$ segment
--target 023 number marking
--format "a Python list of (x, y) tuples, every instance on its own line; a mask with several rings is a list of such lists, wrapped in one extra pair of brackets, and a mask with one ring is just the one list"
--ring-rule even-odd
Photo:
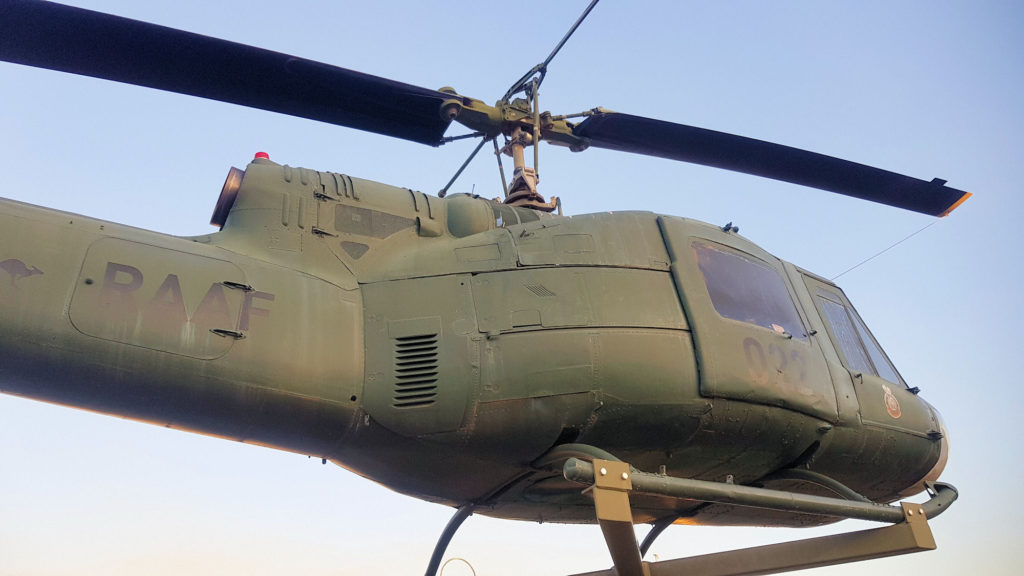
[(744, 354), (751, 377), (758, 383), (770, 383), (779, 379), (791, 383), (803, 383), (806, 378), (806, 361), (803, 355), (799, 350), (793, 349), (787, 351), (775, 343), (769, 344), (766, 350), (760, 341), (748, 336), (743, 342)]

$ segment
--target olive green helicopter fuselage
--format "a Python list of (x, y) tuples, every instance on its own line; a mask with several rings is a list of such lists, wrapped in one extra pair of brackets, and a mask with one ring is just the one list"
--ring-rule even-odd
[[(878, 502), (917, 492), (943, 470), (948, 445), (938, 413), (903, 382), (841, 291), (830, 282), (772, 256), (728, 228), (643, 211), (562, 217), (461, 194), (443, 198), (336, 174), (283, 166), (259, 157), (223, 191), (214, 218), (222, 230), (202, 237), (174, 237), (6, 200), (0, 202), (0, 384), (2, 392), (324, 458), (402, 493), (450, 505), (477, 504), (477, 512), (500, 517), (561, 522), (594, 522), (592, 503), (544, 462), (544, 455), (560, 444), (595, 446), (638, 467), (678, 476), (822, 494), (823, 488), (779, 473), (799, 467), (827, 476)], [(639, 522), (673, 513), (702, 524), (807, 525), (835, 519), (639, 496), (632, 511)]]

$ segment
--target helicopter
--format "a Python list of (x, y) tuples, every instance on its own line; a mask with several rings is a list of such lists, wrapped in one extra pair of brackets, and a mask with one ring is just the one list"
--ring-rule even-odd
[[(669, 475), (723, 479), (731, 475), (734, 481), (746, 485), (796, 465), (829, 470), (824, 443), (799, 441), (787, 453), (751, 457), (751, 461), (769, 457), (770, 463), (749, 464), (751, 471), (735, 475), (715, 468), (715, 459), (725, 462), (740, 457), (743, 448), (735, 437), (750, 435), (734, 431), (728, 448), (713, 448), (698, 441), (691, 448), (714, 455), (695, 458), (702, 471), (686, 469), (693, 464), (677, 462), (659, 463), (661, 459), (675, 460), (669, 445), (656, 450), (662, 455), (652, 457), (650, 447), (641, 446), (651, 436), (660, 436), (649, 431), (638, 431), (638, 438), (610, 438), (622, 435), (622, 428), (601, 429), (600, 411), (613, 415), (624, 408), (608, 400), (626, 392), (602, 391), (607, 397), (595, 397), (592, 380), (598, 370), (591, 357), (609, 361), (600, 371), (609, 382), (632, 379), (625, 375), (610, 375), (618, 364), (620, 370), (637, 370), (637, 366), (664, 366), (664, 358), (678, 355), (679, 346), (657, 343), (660, 333), (679, 339), (687, 331), (694, 342), (699, 334), (712, 334), (714, 324), (701, 324), (712, 319), (738, 322), (730, 325), (740, 335), (740, 373), (718, 375), (725, 387), (711, 393), (710, 388), (692, 395), (696, 402), (686, 414), (696, 429), (678, 431), (683, 437), (714, 428), (702, 428), (701, 417), (716, 418), (715, 409), (728, 414), (733, 401), (758, 405), (766, 422), (772, 419), (769, 414), (798, 413), (790, 423), (808, 416), (814, 421), (815, 434), (827, 435), (842, 427), (838, 404), (827, 406), (830, 386), (836, 385), (825, 358), (809, 355), (805, 350), (841, 329), (823, 322), (828, 313), (823, 310), (844, 310), (850, 327), (867, 346), (872, 340), (845, 296), (826, 280), (787, 266), (736, 234), (733, 226), (712, 226), (646, 214), (608, 216), (608, 231), (597, 234), (602, 216), (561, 219), (535, 209), (499, 204), (469, 195), (443, 199), (404, 189), (383, 186), (330, 172), (317, 172), (272, 163), (269, 158), (259, 157), (240, 175), (230, 177), (214, 220), (223, 229), (219, 233), (187, 240), (189, 250), (200, 250), (197, 260), (180, 260), (179, 249), (161, 245), (155, 236), (130, 234), (110, 224), (77, 219), (79, 227), (102, 227), (103, 234), (63, 239), (62, 246), (78, 244), (89, 249), (68, 285), (83, 286), (71, 295), (67, 320), (95, 347), (77, 351), (78, 356), (102, 357), (102, 345), (147, 355), (146, 358), (174, 356), (156, 367), (168, 379), (190, 373), (187, 368), (174, 368), (174, 362), (217, 362), (241, 354), (265, 337), (259, 335), (259, 323), (289, 315), (288, 308), (279, 312), (286, 293), (314, 293), (313, 302), (329, 303), (334, 308), (317, 311), (319, 316), (339, 319), (359, 316), (354, 312), (362, 304), (377, 298), (377, 307), (363, 311), (366, 359), (360, 359), (358, 346), (345, 352), (350, 355), (339, 359), (339, 349), (310, 341), (307, 333), (322, 332), (350, 338), (357, 333), (360, 321), (337, 332), (312, 318), (303, 321), (301, 329), (277, 325), (275, 341), (293, 343), (305, 352), (288, 362), (315, 365), (331, 356), (350, 370), (363, 364), (419, 363), (437, 349), (437, 365), (414, 370), (411, 393), (404, 393), (397, 380), (388, 387), (376, 389), (368, 383), (387, 377), (387, 370), (339, 371), (328, 376), (307, 376), (305, 379), (347, 382), (346, 387), (331, 391), (338, 404), (363, 402), (358, 409), (340, 408), (342, 413), (321, 415), (327, 421), (345, 422), (355, 433), (364, 435), (366, 452), (402, 451), (401, 440), (391, 436), (441, 440), (446, 434), (464, 451), (489, 453), (508, 443), (508, 435), (540, 433), (535, 441), (544, 445), (515, 447), (529, 453), (512, 459), (533, 465), (554, 447), (586, 441), (612, 448), (640, 468), (656, 469), (664, 464)], [(51, 401), (71, 403), (151, 421), (323, 456), (402, 491), (446, 503), (460, 503), (461, 497), (443, 492), (449, 488), (461, 489), (437, 469), (429, 469), (428, 477), (388, 479), (389, 472), (378, 467), (387, 463), (363, 461), (367, 454), (337, 455), (327, 446), (304, 445), (307, 431), (287, 430), (288, 425), (307, 424), (289, 420), (288, 415), (267, 413), (268, 420), (284, 427), (271, 439), (236, 430), (206, 430), (226, 404), (241, 410), (242, 406), (231, 404), (240, 398), (203, 398), (211, 412), (201, 415), (192, 406), (168, 416), (145, 413), (158, 403), (166, 410), (178, 401), (173, 396), (134, 399), (150, 407), (105, 406), (60, 395), (70, 391), (46, 391)], [(938, 462), (944, 437), (935, 414), (907, 387), (893, 389), (884, 383), (904, 384), (895, 369), (889, 365), (884, 375), (878, 367), (889, 364), (880, 348), (868, 348), (863, 366), (874, 368), (874, 375), (860, 369), (861, 384), (851, 387), (877, 385), (876, 395), (881, 397), (874, 419), (887, 422), (886, 416), (903, 424), (915, 418), (927, 424), (916, 432), (933, 448), (917, 469), (907, 471), (904, 478), (882, 478), (883, 485), (863, 487), (864, 480), (846, 480), (880, 501), (899, 494), (896, 484), (906, 489), (925, 478)], [(806, 301), (794, 305), (794, 316), (752, 320), (744, 312), (726, 311), (726, 301), (704, 301), (704, 315), (673, 300), (699, 292), (702, 283), (716, 274), (742, 274), (729, 266), (754, 265), (755, 275), (769, 269), (772, 263), (785, 293), (810, 284), (823, 300), (806, 307)], [(534, 419), (517, 422), (523, 431), (517, 433), (515, 420), (491, 420), (498, 428), (489, 433), (482, 427), (487, 417), (466, 425), (467, 407), (453, 408), (447, 395), (457, 388), (428, 388), (435, 368), (449, 370), (448, 354), (464, 354), (466, 351), (436, 347), (448, 330), (477, 343), (477, 357), (457, 356), (453, 364), (483, 371), (472, 377), (487, 382), (474, 393), (496, 396), (474, 406), (510, 400), (538, 407), (512, 411), (531, 414)], [(477, 512), (537, 519), (529, 509), (555, 506), (552, 517), (543, 513), (548, 521), (592, 521), (592, 506), (547, 469), (536, 472), (542, 481), (525, 480), (521, 486), (501, 486), (502, 490), (535, 490), (518, 503), (513, 497), (507, 503), (486, 498), (477, 504)], [(225, 260), (211, 256), (225, 249), (277, 267), (293, 266), (291, 258), (303, 259), (303, 278), (298, 287), (263, 288), (252, 277), (261, 277), (257, 264), (224, 266)], [(5, 267), (14, 293), (31, 282), (55, 277), (54, 264), (44, 258), (7, 258)], [(701, 506), (701, 513), (726, 522), (804, 523), (793, 514), (745, 517), (743, 510), (719, 515), (713, 506)], [(681, 368), (691, 383), (703, 385), (709, 367), (729, 360), (714, 357), (714, 346), (710, 353)], [(435, 261), (452, 260), (451, 285), (438, 284), (425, 289), (430, 294), (429, 304), (416, 300), (424, 288), (407, 288), (399, 284), (409, 280), (435, 282), (444, 276)], [(641, 308), (620, 311), (621, 317), (600, 319), (620, 305), (618, 293), (642, 294), (650, 307), (645, 319)], [(491, 111), (481, 105), (439, 90), (434, 95), (438, 109), (451, 99), (472, 112), (475, 105), (486, 117)], [(273, 411), (275, 406), (302, 411), (306, 408), (276, 401), (273, 388), (267, 388), (268, 395), (251, 400)], [(656, 498), (639, 508), (637, 519), (648, 522), (664, 512)], [(506, 380), (494, 370), (533, 365), (534, 369), (518, 381)], [(357, 205), (367, 199), (391, 209), (407, 199), (411, 204), (395, 212), (372, 208), (369, 212)], [(257, 249), (246, 231), (277, 228)], [(411, 248), (408, 244), (386, 245), (395, 239), (434, 242), (433, 248)], [(689, 270), (694, 275), (686, 278), (673, 254), (687, 256), (693, 250)], [(841, 366), (856, 381), (855, 371), (841, 351), (830, 366)], [(679, 367), (664, 373), (654, 372), (646, 377), (667, 382), (677, 378)], [(612, 339), (595, 349), (595, 330), (609, 328)], [(524, 296), (511, 293), (520, 284), (529, 292), (526, 296), (545, 305), (512, 302)], [(500, 277), (527, 267), (530, 278), (507, 282)], [(772, 382), (770, 367), (781, 375), (791, 363), (798, 374)], [(671, 246), (663, 241), (671, 237), (702, 238), (699, 242)], [(190, 339), (169, 338), (168, 326), (190, 331)], [(5, 247), (27, 231), (7, 228)], [(303, 367), (288, 363), (278, 375), (302, 373)], [(526, 386), (523, 391), (504, 398), (501, 387)], [(419, 316), (421, 309), (441, 311), (436, 327), (430, 316)], [(65, 361), (47, 357), (47, 371), (64, 366)], [(564, 370), (589, 366), (590, 376), (574, 375)], [(302, 391), (278, 390), (301, 404)], [(796, 386), (799, 396), (779, 395), (779, 389)], [(472, 466), (479, 484), (495, 483)], [(34, 213), (32, 208), (16, 207), (18, 219)], [(372, 262), (379, 253), (388, 270), (382, 272)], [(584, 342), (570, 345), (572, 331), (584, 336)], [(472, 461), (490, 462), (490, 456), (470, 454)], [(484, 304), (465, 309), (467, 302), (481, 297)], [(584, 131), (591, 145), (600, 144), (600, 138)], [(268, 365), (245, 376), (254, 379), (259, 371), (274, 372)], [(439, 299), (455, 298), (446, 312)], [(455, 404), (466, 401), (465, 391), (455, 394)], [(739, 390), (728, 390), (729, 380), (745, 386)], [(363, 291), (363, 301), (351, 300), (352, 292)], [(544, 337), (527, 347), (522, 338)], [(560, 383), (569, 381), (570, 389), (553, 391)], [(396, 291), (372, 294), (374, 286)], [(14, 380), (35, 378), (29, 373), (15, 375)], [(617, 117), (596, 111), (594, 119)], [(125, 331), (133, 318), (142, 325)], [(106, 368), (85, 362), (85, 370)], [(407, 464), (410, 452), (395, 456)], [(117, 402), (133, 402), (129, 395), (120, 396)], [(532, 256), (523, 246), (536, 243)], [(29, 333), (18, 324), (19, 339)], [(578, 126), (601, 125), (584, 119)], [(318, 240), (327, 251), (316, 254)], [(567, 400), (580, 400), (583, 404), (559, 404)], [(298, 235), (287, 233), (289, 227), (303, 231)], [(749, 417), (748, 407), (734, 408)], [(717, 406), (707, 411), (709, 396)], [(645, 401), (657, 405), (668, 403), (657, 399)], [(586, 300), (584, 309), (571, 299)], [(511, 354), (526, 353), (521, 359), (509, 358)], [(140, 359), (117, 365), (120, 370)], [(64, 215), (52, 215), (51, 226)], [(877, 470), (864, 471), (865, 476), (876, 476)], [(701, 523), (699, 514), (685, 517)], [(341, 272), (327, 269), (342, 263)], [(770, 389), (759, 392), (750, 383)], [(829, 384), (821, 389), (799, 387)], [(4, 350), (15, 357), (14, 345)], [(246, 357), (246, 365), (256, 362), (253, 356)], [(794, 482), (794, 479), (776, 479), (777, 483)], [(87, 296), (90, 286), (99, 296)], [(25, 389), (15, 389), (20, 394), (33, 395)], [(507, 471), (493, 471), (498, 476), (508, 476)], [(369, 342), (371, 332), (381, 341)], [(568, 420), (559, 421), (552, 414), (560, 414)], [(504, 406), (492, 404), (489, 408), (505, 410)], [(663, 426), (674, 417), (665, 414)], [(818, 309), (818, 325), (811, 314)], [(644, 418), (657, 419), (652, 410)], [(609, 260), (604, 259), (618, 249), (619, 253)], [(659, 345), (674, 350), (658, 352)], [(282, 202), (296, 205), (283, 210)], [(599, 274), (589, 278), (587, 268)], [(643, 353), (655, 355), (643, 362)], [(348, 279), (343, 272), (357, 271)], [(297, 192), (280, 192), (289, 186)], [(633, 447), (619, 448), (615, 441)], [(819, 376), (808, 378), (807, 373), (817, 372)], [(516, 260), (502, 260), (516, 253)], [(490, 291), (493, 304), (486, 304)], [(623, 355), (614, 359), (614, 349)], [(465, 434), (480, 434), (475, 440)], [(501, 310), (509, 302), (514, 308)], [(954, 200), (965, 197), (958, 191)], [(639, 255), (630, 252), (640, 246)]]

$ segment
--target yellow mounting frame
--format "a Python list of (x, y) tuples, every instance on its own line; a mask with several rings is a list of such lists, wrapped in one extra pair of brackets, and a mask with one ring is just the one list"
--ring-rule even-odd
[(626, 463), (594, 459), (593, 464), (593, 485), (587, 489), (594, 497), (596, 514), (614, 564), (612, 569), (581, 574), (575, 576), (745, 576), (772, 574), (879, 558), (936, 549), (936, 545), (928, 524), (924, 506), (920, 504), (901, 503), (902, 520), (886, 527), (724, 552), (658, 562), (643, 562), (636, 542), (629, 502), (629, 494), (634, 490), (632, 480), (636, 472)]

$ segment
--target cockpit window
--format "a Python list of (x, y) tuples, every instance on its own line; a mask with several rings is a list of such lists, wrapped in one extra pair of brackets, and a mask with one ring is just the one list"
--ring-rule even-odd
[(893, 383), (903, 383), (894, 368), (870, 334), (855, 311), (843, 303), (843, 299), (837, 293), (820, 288), (817, 292), (817, 298), (823, 313), (832, 330), (836, 342), (846, 360), (849, 369), (874, 375)]
[(836, 343), (840, 348), (849, 368), (854, 371), (874, 373), (874, 369), (868, 359), (857, 332), (853, 325), (846, 308), (840, 303), (835, 302), (831, 299), (819, 294), (819, 301), (823, 312), (832, 329)]
[(806, 339), (805, 327), (799, 317), (792, 299), (778, 272), (765, 263), (736, 251), (720, 246), (696, 241), (693, 245), (714, 309), (723, 317), (752, 324), (800, 339)]

